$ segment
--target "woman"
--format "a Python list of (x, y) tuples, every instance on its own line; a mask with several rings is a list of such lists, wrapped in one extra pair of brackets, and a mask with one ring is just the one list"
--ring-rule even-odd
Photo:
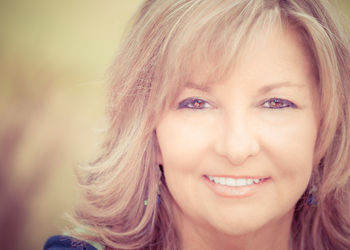
[[(268, 249), (288, 250), (321, 249), (350, 249), (349, 186), (349, 166), (350, 63), (349, 42), (335, 10), (326, 0), (222, 0), (149, 0), (143, 4), (112, 68), (109, 105), (110, 125), (101, 157), (80, 175), (84, 197), (76, 212), (75, 218), (79, 229), (71, 232), (72, 236), (107, 249)], [(68, 245), (93, 247), (87, 243), (62, 236)], [(46, 249), (59, 245), (59, 237), (47, 241)]]

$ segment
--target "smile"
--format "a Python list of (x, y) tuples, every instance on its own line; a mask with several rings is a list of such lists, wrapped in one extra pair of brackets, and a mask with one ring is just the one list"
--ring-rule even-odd
[(264, 178), (237, 178), (223, 177), (219, 177), (207, 176), (208, 179), (212, 182), (216, 184), (219, 184), (234, 187), (240, 187), (250, 185), (258, 184), (263, 181), (264, 181)]
[(244, 177), (242, 176), (238, 177), (216, 176), (204, 175), (204, 178), (210, 189), (215, 193), (220, 196), (231, 198), (242, 198), (251, 196), (264, 189), (266, 185), (269, 181), (271, 177)]

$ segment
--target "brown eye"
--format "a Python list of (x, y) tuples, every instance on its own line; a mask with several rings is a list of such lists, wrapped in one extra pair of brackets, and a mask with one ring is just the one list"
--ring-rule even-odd
[(181, 109), (186, 109), (184, 108), (191, 109), (204, 109), (210, 107), (209, 103), (206, 101), (199, 98), (187, 98), (179, 103), (178, 108)]
[(269, 108), (272, 109), (292, 108), (296, 108), (296, 105), (293, 103), (287, 100), (278, 98), (271, 98), (269, 99), (263, 103), (263, 107)]

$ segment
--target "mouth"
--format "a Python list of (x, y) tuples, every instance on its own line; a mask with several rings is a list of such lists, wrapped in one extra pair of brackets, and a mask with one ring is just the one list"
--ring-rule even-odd
[(270, 178), (253, 177), (255, 178), (240, 178), (226, 177), (210, 176), (206, 176), (204, 177), (215, 184), (225, 185), (231, 187), (241, 187), (251, 185), (259, 184), (269, 179)]
[(268, 183), (271, 178), (270, 177), (252, 176), (242, 176), (236, 177), (220, 176), (216, 176), (204, 175), (204, 178), (209, 186), (217, 195), (232, 198), (241, 198), (250, 196), (258, 192), (263, 189), (264, 184)]

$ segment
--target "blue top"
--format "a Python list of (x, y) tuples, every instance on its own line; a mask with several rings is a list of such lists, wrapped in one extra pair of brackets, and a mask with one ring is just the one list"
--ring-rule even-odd
[(56, 236), (51, 236), (47, 241), (44, 246), (44, 250), (98, 250), (94, 246), (86, 242), (78, 240), (74, 238), (68, 236), (58, 235), (54, 235)]

